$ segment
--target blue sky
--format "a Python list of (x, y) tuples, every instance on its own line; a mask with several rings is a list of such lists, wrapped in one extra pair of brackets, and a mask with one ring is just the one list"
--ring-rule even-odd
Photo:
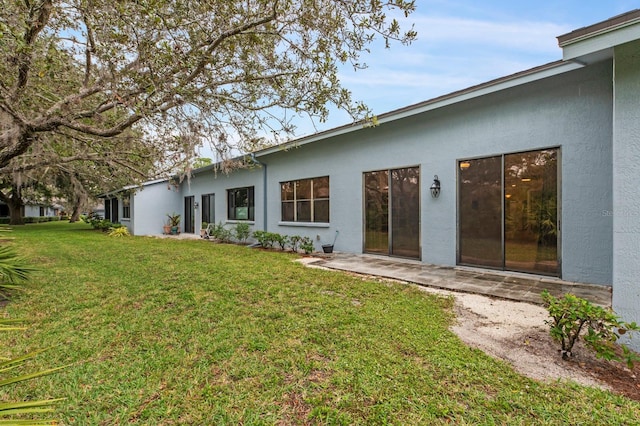
[[(417, 0), (417, 11), (408, 18), (399, 20), (406, 26), (414, 23), (419, 39), (408, 47), (395, 43), (386, 50), (381, 40), (372, 46), (370, 54), (363, 54), (362, 59), (370, 68), (353, 72), (346, 66), (339, 76), (344, 86), (352, 91), (354, 99), (364, 101), (376, 115), (423, 101), (477, 84), (560, 59), (563, 53), (557, 44), (557, 36), (640, 7), (640, 0), (603, 0), (535, 1)], [(345, 113), (334, 111), (327, 123), (317, 123), (315, 128), (306, 120), (298, 123), (298, 136), (347, 124), (351, 121)]]

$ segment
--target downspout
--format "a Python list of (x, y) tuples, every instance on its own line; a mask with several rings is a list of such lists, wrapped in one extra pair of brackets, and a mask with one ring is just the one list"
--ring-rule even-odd
[(267, 229), (267, 171), (267, 164), (260, 162), (256, 157), (254, 152), (249, 155), (253, 162), (261, 166), (263, 170), (263, 229), (266, 233)]

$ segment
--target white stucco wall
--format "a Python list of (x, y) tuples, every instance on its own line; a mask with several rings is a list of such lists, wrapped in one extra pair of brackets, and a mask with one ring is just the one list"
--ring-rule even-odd
[(135, 235), (155, 235), (162, 234), (162, 228), (167, 220), (167, 214), (181, 213), (180, 194), (180, 190), (165, 181), (147, 185), (135, 191), (131, 198), (131, 216), (130, 220), (122, 219), (121, 213), (122, 203), (120, 200), (120, 220), (122, 224), (128, 227), (130, 232)]
[[(626, 320), (640, 323), (640, 262), (638, 258), (640, 253), (640, 186), (637, 179), (640, 161), (640, 41), (615, 47), (614, 97), (613, 158), (614, 171), (613, 180), (613, 207), (612, 212), (614, 247), (613, 276), (613, 309)], [(636, 336), (630, 342), (636, 350), (640, 350), (640, 336)]]
[(199, 173), (184, 181), (181, 188), (178, 212), (184, 216), (184, 197), (195, 196), (194, 201), (199, 204), (199, 208), (195, 210), (195, 227), (194, 231), (197, 235), (200, 231), (202, 220), (202, 205), (201, 196), (205, 194), (215, 194), (215, 223), (223, 223), (229, 228), (233, 227), (236, 222), (227, 220), (227, 190), (237, 188), (254, 186), (255, 220), (247, 222), (252, 230), (263, 229), (263, 204), (264, 200), (263, 181), (263, 169), (258, 166), (249, 168), (237, 170), (228, 174), (220, 171), (208, 170)]
[[(363, 172), (398, 167), (421, 166), (421, 230), (422, 262), (443, 265), (456, 265), (457, 225), (456, 166), (459, 159), (555, 147), (561, 148), (562, 248), (562, 279), (610, 285), (612, 280), (612, 226), (610, 218), (602, 213), (612, 210), (611, 188), (612, 68), (610, 60), (600, 64), (401, 120), (259, 158), (268, 164), (268, 228), (279, 233), (319, 237), (316, 246), (333, 240), (336, 229), (340, 232), (335, 250), (362, 253), (363, 235)], [(279, 225), (280, 212), (279, 182), (330, 175), (330, 227), (288, 226)], [(430, 197), (429, 188), (436, 173), (443, 184), (439, 199)]]

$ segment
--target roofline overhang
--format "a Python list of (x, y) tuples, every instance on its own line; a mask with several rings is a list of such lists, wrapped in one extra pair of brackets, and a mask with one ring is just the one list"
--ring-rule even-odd
[[(560, 60), (496, 79), (425, 101), (388, 112), (377, 116), (378, 124), (388, 123), (420, 114), (437, 109), (511, 88), (575, 70), (583, 67), (585, 65), (575, 62), (569, 62)], [(345, 125), (307, 136), (295, 139), (291, 141), (257, 151), (253, 154), (261, 157), (322, 140), (362, 130), (370, 126), (368, 122), (359, 122)]]
[(111, 191), (100, 194), (95, 197), (97, 198), (107, 198), (114, 195), (127, 191), (134, 189), (137, 189), (156, 184), (165, 182), (169, 182), (169, 179), (163, 178), (165, 179), (158, 179), (147, 181), (137, 185), (130, 185)]
[(613, 48), (618, 45), (640, 39), (640, 9), (636, 9), (589, 26), (581, 28), (557, 37), (558, 43), (563, 50), (563, 59), (579, 61), (587, 64), (596, 62), (613, 57)]

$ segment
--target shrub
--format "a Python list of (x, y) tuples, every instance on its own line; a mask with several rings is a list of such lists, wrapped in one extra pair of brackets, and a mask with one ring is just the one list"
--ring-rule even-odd
[(300, 241), (300, 248), (306, 253), (304, 254), (309, 254), (313, 252), (314, 250), (314, 246), (312, 238), (308, 237), (302, 237)]
[(302, 237), (298, 235), (294, 235), (290, 237), (289, 236), (289, 241), (292, 251), (297, 252), (298, 248), (298, 246), (300, 243), (302, 239)]
[(215, 239), (221, 242), (226, 243), (231, 242), (232, 238), (232, 231), (224, 227), (221, 221), (218, 224), (214, 225), (211, 231), (211, 236)]
[(242, 243), (246, 242), (250, 235), (250, 229), (249, 224), (242, 222), (236, 224), (234, 231), (235, 236), (236, 240)]
[[(586, 300), (569, 293), (560, 298), (556, 298), (545, 290), (542, 294), (542, 298), (551, 318), (545, 322), (550, 326), (550, 333), (553, 338), (561, 343), (561, 351), (563, 359), (568, 359), (572, 354), (572, 349), (576, 341), (584, 334), (583, 339), (588, 347), (595, 351), (597, 357), (609, 360), (624, 361), (631, 368), (634, 362), (640, 360), (639, 356), (623, 344), (621, 346), (622, 355), (618, 354), (616, 343), (620, 336), (629, 331), (638, 331), (640, 328), (635, 322), (629, 323), (624, 322), (612, 311), (593, 304)], [(582, 332), (586, 326), (586, 333)]]
[(127, 227), (121, 225), (121, 226), (116, 227), (116, 226), (111, 227), (108, 233), (108, 236), (113, 237), (118, 237), (131, 236)]
[(274, 232), (273, 237), (273, 241), (279, 245), (280, 249), (284, 251), (289, 240), (289, 237), (286, 235), (282, 235)]
[(254, 231), (253, 236), (257, 241), (263, 248), (271, 248), (275, 242), (276, 234), (270, 232), (264, 231)]

